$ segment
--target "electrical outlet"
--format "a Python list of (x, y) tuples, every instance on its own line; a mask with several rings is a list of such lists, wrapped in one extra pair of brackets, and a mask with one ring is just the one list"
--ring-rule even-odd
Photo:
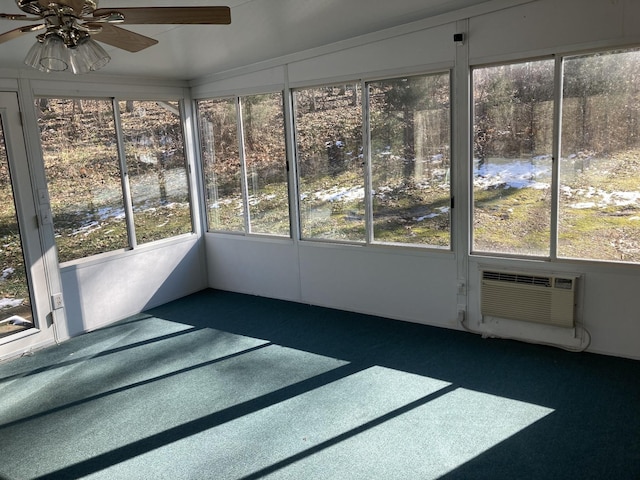
[(63, 298), (62, 293), (56, 293), (51, 296), (51, 300), (52, 306), (54, 310), (60, 309), (64, 307)]

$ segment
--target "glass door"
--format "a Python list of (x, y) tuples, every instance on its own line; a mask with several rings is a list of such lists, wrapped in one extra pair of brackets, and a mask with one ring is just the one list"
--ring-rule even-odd
[(17, 97), (16, 93), (0, 92), (0, 357), (26, 349), (47, 340), (52, 334), (47, 318), (51, 310), (39, 230), (42, 219), (36, 209), (36, 202), (30, 177)]
[(4, 119), (0, 117), (0, 338), (34, 327), (30, 289), (16, 208), (15, 199), (11, 177), (11, 167), (8, 160), (3, 124)]

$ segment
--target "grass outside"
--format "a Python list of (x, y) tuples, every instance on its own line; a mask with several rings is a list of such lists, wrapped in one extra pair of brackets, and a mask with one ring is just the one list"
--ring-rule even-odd
[[(120, 214), (94, 217), (75, 213), (54, 214), (54, 221), (59, 261), (61, 263), (101, 253), (129, 248), (127, 226), (124, 216)], [(166, 205), (134, 212), (134, 222), (136, 234), (136, 243), (141, 244), (178, 235), (192, 231), (190, 204), (186, 203), (171, 203)]]
[[(592, 159), (586, 167), (582, 162), (577, 165), (568, 160), (563, 160), (561, 175), (558, 247), (558, 257), (611, 261), (640, 262), (640, 151), (624, 151), (604, 158)], [(505, 182), (485, 189), (474, 188), (474, 251), (549, 256), (551, 192), (549, 187), (509, 188)]]

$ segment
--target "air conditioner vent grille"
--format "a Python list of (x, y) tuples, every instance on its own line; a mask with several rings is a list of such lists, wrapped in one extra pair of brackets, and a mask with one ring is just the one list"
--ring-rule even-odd
[(489, 271), (483, 271), (483, 280), (491, 280), (511, 283), (551, 287), (552, 285), (552, 279), (547, 276), (538, 276), (516, 273)]

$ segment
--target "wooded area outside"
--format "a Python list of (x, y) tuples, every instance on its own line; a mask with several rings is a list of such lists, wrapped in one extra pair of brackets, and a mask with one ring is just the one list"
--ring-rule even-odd
[[(129, 101), (119, 102), (118, 112), (121, 124), (127, 174), (124, 178), (119, 155), (119, 139), (116, 131), (113, 101), (98, 99), (64, 99), (42, 98), (37, 101), (38, 121), (57, 244), (59, 261), (64, 262), (186, 233), (193, 231), (179, 102)], [(127, 215), (131, 215), (135, 239), (127, 224)]]
[[(371, 184), (374, 224), (373, 241), (420, 244), (441, 247), (449, 246), (450, 217), (449, 150), (450, 138), (449, 73), (398, 78), (367, 84), (370, 106)], [(283, 111), (281, 94), (274, 94), (198, 101), (198, 107), (210, 229), (215, 230), (288, 235), (289, 210)], [(301, 232), (302, 238), (365, 242), (367, 237), (365, 199), (366, 163), (363, 138), (363, 100), (360, 84), (352, 83), (294, 90), (295, 133)]]
[(474, 167), (473, 250), (483, 252), (548, 256), (554, 254), (561, 257), (617, 261), (640, 261), (640, 94), (640, 51), (632, 50), (565, 58), (563, 64), (561, 155), (559, 162), (557, 251), (551, 253), (552, 217), (552, 169), (554, 109), (554, 61), (550, 59), (473, 69), (474, 126)]
[(286, 152), (282, 93), (278, 93), (210, 100), (197, 101), (202, 162), (204, 173), (209, 229), (281, 236), (290, 236), (290, 226)]

